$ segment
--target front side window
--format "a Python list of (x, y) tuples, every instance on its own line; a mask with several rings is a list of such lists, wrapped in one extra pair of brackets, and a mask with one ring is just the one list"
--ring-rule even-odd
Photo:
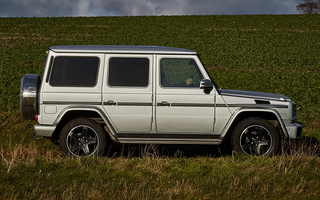
[(109, 62), (109, 66), (108, 85), (111, 86), (117, 86), (138, 87), (147, 87), (149, 83), (149, 59), (147, 58), (127, 58), (113, 57), (115, 58), (110, 58)]
[(50, 80), (49, 82), (51, 86), (72, 87), (93, 87), (96, 85), (100, 59), (97, 57), (87, 57), (59, 56), (54, 59)]
[(203, 77), (196, 63), (193, 59), (175, 58), (164, 58), (160, 60), (160, 70), (161, 78), (160, 76), (161, 86), (164, 87), (199, 87), (200, 82), (203, 78)]

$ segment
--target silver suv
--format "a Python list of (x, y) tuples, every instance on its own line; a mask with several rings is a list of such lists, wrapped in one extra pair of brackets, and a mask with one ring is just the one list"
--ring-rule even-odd
[(302, 125), (296, 121), (296, 105), (286, 96), (275, 94), (255, 92), (219, 89), (207, 72), (196, 52), (190, 50), (178, 48), (147, 46), (51, 46), (49, 50), (42, 81), (38, 75), (28, 73), (22, 78), (20, 96), (21, 115), (26, 119), (31, 120), (35, 119), (39, 123), (34, 126), (35, 133), (39, 136), (47, 137), (57, 142), (65, 155), (78, 157), (96, 155), (101, 155), (111, 140), (121, 143), (193, 144), (209, 144), (218, 145), (228, 138), (233, 149), (248, 155), (262, 156), (275, 154), (279, 150), (281, 138), (297, 139), (301, 137)]

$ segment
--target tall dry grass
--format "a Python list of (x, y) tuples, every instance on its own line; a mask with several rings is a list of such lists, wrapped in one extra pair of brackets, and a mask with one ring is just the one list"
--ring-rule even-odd
[(0, 118), (13, 120), (9, 122), (1, 122), (0, 163), (0, 199), (23, 199), (27, 198), (36, 199), (103, 199), (107, 198), (118, 199), (228, 199), (233, 198), (244, 199), (249, 196), (253, 199), (258, 198), (268, 199), (315, 198), (320, 197), (320, 172), (319, 143), (315, 138), (305, 137), (298, 141), (283, 142), (284, 144), (280, 154), (272, 157), (248, 157), (234, 152), (229, 155), (220, 155), (218, 150), (212, 152), (216, 154), (206, 153), (210, 151), (210, 146), (205, 148), (194, 146), (187, 148), (180, 146), (150, 145), (119, 145), (114, 148), (107, 149), (107, 156), (97, 158), (93, 157), (83, 159), (67, 158), (62, 155), (60, 149), (47, 140), (35, 141), (31, 138), (32, 126), (18, 117), (18, 113), (2, 113)]

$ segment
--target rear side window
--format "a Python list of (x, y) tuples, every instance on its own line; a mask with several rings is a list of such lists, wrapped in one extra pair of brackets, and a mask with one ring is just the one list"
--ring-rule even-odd
[(117, 86), (138, 87), (147, 87), (149, 82), (149, 59), (147, 58), (122, 58), (116, 57), (118, 58), (110, 58), (109, 63), (109, 71), (108, 82), (109, 86)]
[(49, 82), (51, 86), (72, 87), (94, 87), (97, 82), (97, 77), (99, 66), (99, 61), (100, 61), (98, 57), (79, 57), (59, 56), (54, 59), (50, 80)]

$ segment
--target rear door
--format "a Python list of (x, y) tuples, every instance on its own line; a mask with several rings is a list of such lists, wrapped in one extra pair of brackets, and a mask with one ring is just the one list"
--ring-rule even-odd
[(150, 133), (153, 113), (152, 104), (153, 103), (152, 96), (153, 89), (152, 80), (152, 71), (153, 55), (131, 55), (125, 54), (121, 55), (117, 54), (107, 54), (105, 60), (105, 74), (106, 80), (103, 86), (103, 106), (111, 122), (118, 133)]

